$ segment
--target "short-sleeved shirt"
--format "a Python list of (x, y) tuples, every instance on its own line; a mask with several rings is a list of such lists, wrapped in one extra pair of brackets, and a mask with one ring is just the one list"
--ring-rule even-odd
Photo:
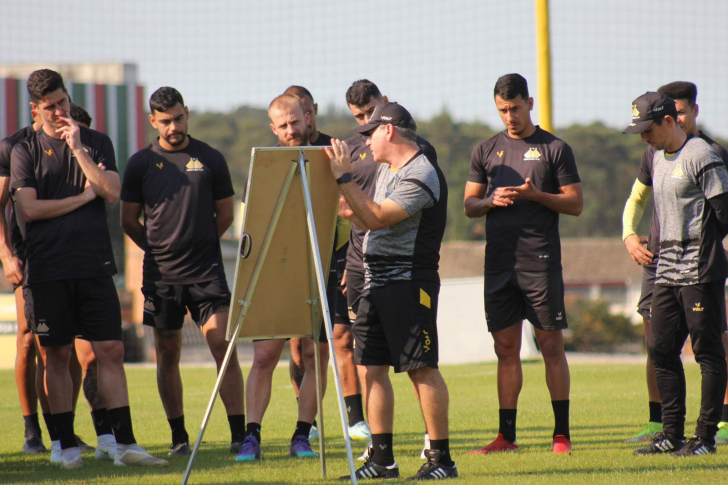
[(144, 217), (144, 244), (143, 285), (148, 286), (157, 283), (167, 285), (193, 284), (212, 280), (224, 275), (220, 244), (215, 216), (215, 202), (234, 195), (229, 169), (222, 154), (203, 142), (189, 136), (189, 144), (182, 150), (171, 152), (161, 148), (158, 140), (130, 157), (125, 170), (121, 194), (122, 201), (142, 204)]
[(441, 170), (420, 151), (406, 165), (393, 172), (388, 164), (379, 164), (374, 199), (374, 203), (380, 204), (388, 198), (404, 209), (411, 216), (401, 221), (381, 230), (367, 232), (363, 243), (365, 275), (365, 288), (381, 287), (396, 281), (423, 280), (438, 282), (439, 252), (445, 228), (447, 212), (447, 184)]
[(707, 142), (700, 138), (689, 136), (684, 145), (675, 154), (669, 154), (662, 150), (656, 151), (653, 158), (652, 181), (656, 212), (659, 219), (659, 258), (655, 284), (669, 286), (687, 286), (724, 280), (728, 272), (725, 253), (722, 244), (722, 239), (716, 216), (707, 199), (715, 197), (728, 191), (728, 172), (724, 163)]
[[(381, 164), (374, 161), (370, 148), (366, 144), (366, 136), (358, 134), (345, 141), (349, 147), (352, 166), (352, 178), (360, 187), (367, 197), (373, 199), (375, 194), (377, 174)], [(364, 273), (363, 248), (363, 242), (367, 231), (352, 225), (349, 247), (347, 253), (346, 270)], [(416, 141), (422, 152), (433, 165), (437, 166), (437, 155), (433, 146), (426, 140), (418, 136)]]
[[(656, 269), (659, 257), (659, 220), (654, 209), (653, 212), (649, 231), (647, 248), (654, 256), (653, 261), (647, 265)], [(652, 174), (653, 158), (656, 151), (651, 145), (648, 145), (643, 154), (640, 165), (637, 179), (643, 184), (652, 187)], [(728, 151), (722, 146), (701, 131), (699, 137), (709, 144), (728, 167)]]
[(330, 146), (332, 137), (328, 135), (321, 132), (319, 132), (319, 135), (316, 141), (317, 142), (310, 144), (313, 146)]
[[(523, 185), (528, 177), (538, 190), (552, 194), (558, 194), (560, 187), (581, 183), (572, 151), (568, 144), (536, 125), (536, 131), (529, 137), (522, 139), (513, 139), (504, 131), (479, 144), (473, 151), (468, 181), (487, 185), (486, 197), (490, 196), (497, 188)], [(506, 207), (494, 207), (486, 214), (486, 244), (485, 271), (549, 271), (561, 269), (561, 249), (558, 225), (559, 213), (537, 202), (529, 200), (515, 200), (513, 205)]]
[[(27, 277), (28, 285), (41, 282), (61, 280), (102, 277), (117, 274), (107, 223), (106, 206), (104, 198), (98, 197), (73, 211), (61, 216), (26, 223), (26, 236), (25, 240)], [(11, 156), (11, 188), (13, 192), (27, 188), (35, 188), (39, 200), (62, 199), (82, 194), (87, 180), (71, 149), (64, 140), (51, 137), (41, 129), (14, 147)], [(106, 171), (117, 172), (117, 168), (113, 146), (108, 136), (97, 131), (80, 127), (81, 142), (84, 150), (96, 164), (103, 163)]]
[[(0, 177), (11, 178), (11, 153), (14, 146), (18, 143), (26, 139), (35, 132), (32, 126), (28, 126), (14, 133), (0, 142)], [(24, 259), (24, 248), (23, 243), (25, 228), (25, 224), (20, 213), (16, 210), (13, 202), (7, 221), (10, 227), (12, 250), (13, 254), (20, 259)]]

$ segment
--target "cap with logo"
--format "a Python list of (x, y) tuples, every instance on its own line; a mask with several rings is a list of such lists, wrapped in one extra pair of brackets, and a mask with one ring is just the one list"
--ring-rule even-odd
[(367, 124), (356, 127), (354, 131), (365, 134), (382, 125), (392, 124), (392, 125), (404, 128), (408, 128), (416, 131), (417, 125), (409, 112), (402, 106), (395, 102), (388, 102), (377, 104)]
[(633, 101), (632, 106), (632, 120), (629, 126), (622, 132), (625, 134), (639, 134), (645, 131), (652, 123), (654, 119), (661, 118), (667, 115), (677, 116), (677, 112), (674, 100), (658, 92), (647, 92)]

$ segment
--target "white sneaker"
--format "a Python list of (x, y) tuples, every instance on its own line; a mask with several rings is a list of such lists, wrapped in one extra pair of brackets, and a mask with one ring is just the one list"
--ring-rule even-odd
[(427, 458), (426, 453), (430, 448), (431, 445), (429, 435), (430, 434), (426, 433), (424, 435), (424, 446), (420, 456), (421, 459), (425, 459)]
[(308, 436), (309, 442), (314, 440), (318, 438), (319, 436), (319, 432), (317, 426), (313, 425), (312, 426)]
[(373, 453), (372, 443), (370, 440), (365, 450), (362, 454), (362, 455), (357, 458), (357, 461), (365, 462), (369, 461)]
[(156, 458), (135, 443), (130, 445), (123, 445), (117, 444), (117, 453), (114, 460), (114, 464), (118, 466), (151, 466), (162, 467), (170, 465), (167, 460)]
[(352, 426), (349, 426), (348, 431), (350, 438), (354, 440), (367, 441), (371, 440), (371, 434), (370, 429), (368, 425), (365, 421), (361, 421)]
[(73, 469), (82, 467), (83, 463), (81, 455), (81, 450), (78, 446), (62, 450), (61, 457), (61, 468), (66, 469)]
[(110, 434), (106, 434), (98, 436), (97, 441), (97, 446), (95, 452), (95, 456), (96, 460), (108, 460), (113, 461), (117, 452), (116, 442), (114, 435)]
[(51, 442), (51, 455), (50, 459), (51, 463), (62, 463), (62, 452), (60, 440), (56, 440)]

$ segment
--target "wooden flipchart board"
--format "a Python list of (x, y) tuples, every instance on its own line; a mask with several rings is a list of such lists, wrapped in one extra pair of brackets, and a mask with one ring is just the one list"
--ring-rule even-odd
[[(303, 190), (299, 180), (291, 180), (284, 200), (280, 199), (293, 165), (297, 163), (302, 151), (308, 161), (306, 167), (324, 277), (328, 277), (338, 209), (339, 190), (331, 172), (329, 159), (321, 147), (300, 148), (254, 148), (252, 157), (245, 199), (240, 252), (236, 267), (227, 331), (229, 340), (243, 308), (242, 304), (250, 287), (257, 262), (264, 256), (263, 265), (254, 287), (254, 293), (238, 336), (245, 339), (313, 336), (315, 316), (318, 323), (321, 319), (319, 306), (311, 303), (318, 294), (311, 254)], [(282, 208), (266, 254), (264, 254), (264, 243), (279, 202)]]

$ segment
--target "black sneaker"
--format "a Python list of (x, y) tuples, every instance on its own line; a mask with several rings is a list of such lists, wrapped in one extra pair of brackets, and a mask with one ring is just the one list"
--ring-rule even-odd
[[(371, 461), (366, 461), (368, 462), (354, 472), (358, 480), (377, 479), (395, 479), (399, 478), (399, 469), (396, 462), (388, 466), (381, 466), (376, 464)], [(352, 478), (348, 474), (340, 477), (340, 480), (349, 480)]]
[(232, 441), (230, 445), (230, 453), (233, 454), (237, 455), (242, 449), (243, 445), (243, 441)]
[(95, 447), (91, 446), (84, 442), (80, 436), (76, 435), (75, 434), (75, 439), (78, 446), (81, 450), (82, 451), (95, 451)]
[(417, 474), (407, 479), (408, 481), (431, 480), (439, 480), (449, 478), (457, 478), (458, 474), (455, 462), (454, 461), (450, 467), (441, 463), (440, 464), (441, 450), (426, 450), (425, 454), (427, 461), (420, 469)]
[(36, 436), (31, 436), (25, 440), (23, 447), (23, 452), (29, 454), (35, 454), (48, 452), (43, 443), (41, 438)]
[(173, 444), (170, 449), (168, 453), (169, 456), (181, 456), (190, 455), (191, 451), (188, 442), (183, 442), (181, 443)]
[(715, 454), (717, 448), (713, 445), (707, 444), (702, 438), (695, 436), (687, 440), (682, 448), (671, 454), (675, 457), (682, 457), (702, 455)]
[(651, 444), (633, 451), (633, 455), (637, 456), (644, 455), (674, 453), (681, 449), (684, 445), (683, 441), (669, 438), (663, 433), (656, 433), (652, 443)]

